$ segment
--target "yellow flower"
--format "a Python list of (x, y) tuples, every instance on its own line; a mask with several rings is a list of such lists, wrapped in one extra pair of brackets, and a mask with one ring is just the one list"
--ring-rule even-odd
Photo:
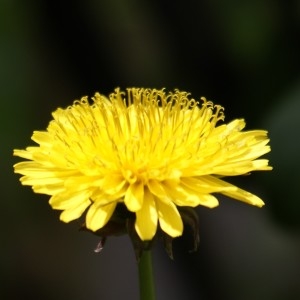
[(191, 98), (189, 93), (177, 91), (167, 93), (163, 90), (129, 88), (126, 93), (117, 89), (108, 98), (97, 93), (90, 104), (86, 96), (66, 109), (57, 108), (46, 131), (35, 131), (31, 139), (39, 145), (22, 150), (15, 150), (14, 155), (30, 160), (15, 164), (15, 172), (24, 175), (21, 179), (22, 185), (31, 185), (35, 193), (43, 193), (51, 196), (49, 203), (53, 209), (63, 210), (59, 218), (66, 223), (78, 218), (86, 211), (86, 227), (95, 232), (109, 221), (118, 203), (122, 203), (136, 216), (135, 229), (141, 240), (151, 240), (154, 236), (158, 226), (171, 237), (181, 236), (183, 229), (183, 222), (177, 208), (181, 206), (194, 207), (201, 205), (212, 208), (218, 206), (218, 201), (213, 194), (218, 193), (261, 207), (264, 203), (260, 198), (223, 180), (225, 176), (243, 175), (256, 170), (271, 170), (267, 159), (257, 159), (269, 151), (267, 132), (263, 130), (242, 131), (246, 123), (241, 119), (236, 119), (227, 124), (217, 125), (224, 117), (222, 108), (203, 98), (201, 103)]

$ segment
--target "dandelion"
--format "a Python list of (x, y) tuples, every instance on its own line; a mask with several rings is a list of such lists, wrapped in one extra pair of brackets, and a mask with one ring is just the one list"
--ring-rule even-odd
[(237, 119), (225, 124), (223, 108), (203, 98), (199, 102), (192, 98), (189, 93), (178, 91), (168, 92), (164, 90), (129, 88), (126, 92), (116, 89), (108, 98), (97, 93), (90, 102), (86, 96), (65, 109), (57, 108), (46, 131), (35, 131), (31, 139), (39, 145), (13, 151), (15, 155), (28, 160), (15, 164), (15, 172), (22, 174), (21, 181), (23, 185), (30, 185), (36, 193), (51, 195), (49, 202), (53, 209), (61, 210), (60, 219), (66, 223), (84, 216), (86, 229), (96, 232), (107, 224), (120, 204), (134, 216), (134, 230), (142, 241), (151, 241), (159, 229), (172, 238), (182, 235), (184, 223), (180, 212), (180, 208), (202, 206), (213, 208), (219, 204), (215, 194), (222, 194), (258, 207), (264, 206), (264, 202), (258, 197), (224, 180), (225, 177), (247, 174), (253, 171), (271, 170), (267, 159), (259, 158), (270, 151), (266, 130), (243, 131), (245, 124), (244, 119)]

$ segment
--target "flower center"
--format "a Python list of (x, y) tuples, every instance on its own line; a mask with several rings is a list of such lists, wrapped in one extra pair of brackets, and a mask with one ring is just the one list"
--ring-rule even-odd
[(126, 168), (122, 169), (122, 174), (124, 178), (129, 184), (133, 184), (137, 182), (142, 182), (145, 186), (149, 180), (152, 176), (151, 177), (151, 172), (147, 169), (149, 168), (144, 167), (134, 170), (135, 169), (128, 167), (130, 168)]
[(134, 183), (138, 180), (138, 176), (133, 172), (130, 170), (124, 170), (123, 173), (123, 175), (125, 179), (129, 184), (133, 184)]

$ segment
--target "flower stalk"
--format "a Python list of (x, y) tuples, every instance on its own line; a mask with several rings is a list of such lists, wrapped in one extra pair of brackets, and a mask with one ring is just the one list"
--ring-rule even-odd
[(154, 300), (155, 298), (155, 287), (153, 275), (152, 256), (151, 250), (147, 250), (142, 252), (142, 254), (138, 262), (139, 280), (140, 296), (140, 300)]

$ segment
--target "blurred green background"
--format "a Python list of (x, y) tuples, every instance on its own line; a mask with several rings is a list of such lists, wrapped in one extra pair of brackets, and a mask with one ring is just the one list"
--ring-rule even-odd
[(99, 238), (86, 233), (78, 232), (78, 223), (64, 224), (58, 220), (59, 212), (51, 210), (46, 196), (34, 194), (31, 189), (20, 185), (19, 176), (14, 174), (12, 166), (18, 159), (12, 157), (12, 150), (33, 144), (30, 139), (33, 130), (44, 130), (51, 118), (51, 112), (59, 106), (64, 107), (84, 95), (92, 96), (96, 90), (107, 95), (117, 87), (141, 86), (172, 89), (177, 88), (191, 92), (194, 97), (204, 96), (225, 107), (226, 121), (241, 117), (246, 118), (248, 129), (263, 128), (270, 131), (272, 151), (268, 156), (275, 170), (237, 179), (236, 183), (262, 197), (267, 205), (261, 209), (223, 198), (219, 207), (213, 210), (199, 208), (201, 241), (199, 252), (188, 254), (191, 243), (188, 233), (174, 242), (175, 261), (170, 261), (159, 243), (154, 250), (154, 262), (158, 299), (249, 300), (300, 300), (300, 201), (299, 197), (300, 137), (300, 1), (270, 0), (223, 1), (219, 0), (186, 1), (120, 1), (104, 0), (68, 1), (0, 0), (0, 63), (1, 139), (1, 198), (0, 299), (84, 300), (89, 299), (138, 299), (138, 284), (135, 258), (128, 237), (111, 238), (100, 255), (93, 252)]

